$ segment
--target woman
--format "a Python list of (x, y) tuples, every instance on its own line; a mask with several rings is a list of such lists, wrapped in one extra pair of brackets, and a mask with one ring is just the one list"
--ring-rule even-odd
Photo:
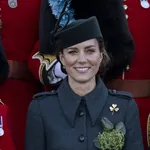
[(87, 19), (78, 20), (57, 30), (57, 25), (52, 34), (53, 40), (50, 40), (54, 43), (57, 50), (57, 56), (68, 75), (62, 83), (56, 92), (46, 93), (41, 93), (34, 96), (34, 99), (31, 103), (28, 112), (26, 131), (26, 140), (25, 149), (28, 150), (68, 150), (94, 150), (99, 149), (106, 150), (110, 149), (121, 150), (119, 149), (128, 150), (143, 150), (143, 146), (137, 107), (136, 103), (128, 93), (122, 92), (111, 91), (107, 89), (97, 74), (100, 67), (100, 73), (102, 72), (108, 60), (108, 57), (105, 51), (101, 32), (96, 17), (92, 17)]

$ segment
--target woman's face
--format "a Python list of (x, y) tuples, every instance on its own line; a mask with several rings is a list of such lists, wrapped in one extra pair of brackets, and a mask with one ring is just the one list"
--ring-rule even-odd
[(74, 45), (63, 50), (63, 53), (60, 54), (60, 60), (61, 62), (64, 66), (68, 74), (69, 80), (72, 80), (76, 82), (83, 83), (88, 82), (92, 80), (95, 80), (95, 77), (98, 71), (102, 60), (102, 56), (100, 52), (98, 43), (96, 39), (92, 39), (81, 43)]

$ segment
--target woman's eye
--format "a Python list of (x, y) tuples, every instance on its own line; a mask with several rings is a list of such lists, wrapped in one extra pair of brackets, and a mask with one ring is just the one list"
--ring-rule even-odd
[(69, 54), (76, 54), (78, 52), (76, 51), (68, 51)]
[(95, 51), (95, 49), (87, 49), (87, 53), (94, 53)]

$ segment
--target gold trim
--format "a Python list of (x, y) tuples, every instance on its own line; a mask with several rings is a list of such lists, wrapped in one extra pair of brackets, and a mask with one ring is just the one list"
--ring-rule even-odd
[(44, 84), (43, 78), (42, 75), (43, 70), (44, 66), (47, 72), (51, 67), (52, 66), (54, 65), (57, 60), (55, 55), (41, 54), (39, 51), (33, 55), (32, 58), (32, 59), (36, 59), (40, 60), (39, 73), (39, 79), (42, 84)]
[(0, 104), (4, 105), (4, 104), (0, 98)]
[(2, 20), (0, 18), (0, 31), (2, 28)]
[(55, 64), (56, 60), (57, 62), (56, 57), (55, 55), (44, 54), (40, 54), (42, 53), (39, 52), (35, 53), (32, 57), (32, 59), (36, 59), (40, 60), (40, 64), (43, 65), (41, 64), (45, 64), (47, 72), (50, 68), (52, 68), (50, 67), (54, 65), (52, 64)]
[(43, 70), (44, 66), (44, 64), (41, 64), (39, 70), (39, 78), (41, 83), (44, 84), (43, 78), (42, 75)]
[(128, 7), (125, 3), (123, 6), (126, 11), (128, 8)]
[(127, 20), (129, 18), (127, 14), (125, 16)]
[(147, 139), (148, 147), (150, 147), (150, 114), (148, 115), (147, 124)]

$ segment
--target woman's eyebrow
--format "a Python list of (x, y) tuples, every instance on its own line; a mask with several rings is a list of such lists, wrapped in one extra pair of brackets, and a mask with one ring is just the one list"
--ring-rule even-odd
[[(79, 48), (75, 47), (71, 47), (67, 48), (67, 50), (71, 49), (72, 50), (77, 50)], [(93, 47), (97, 47), (94, 45), (90, 45), (83, 48), (86, 49)]]
[(70, 47), (65, 50), (78, 50), (78, 48), (76, 47)]
[(97, 47), (94, 45), (88, 45), (90, 46), (86, 46), (85, 49), (87, 49), (93, 47)]

